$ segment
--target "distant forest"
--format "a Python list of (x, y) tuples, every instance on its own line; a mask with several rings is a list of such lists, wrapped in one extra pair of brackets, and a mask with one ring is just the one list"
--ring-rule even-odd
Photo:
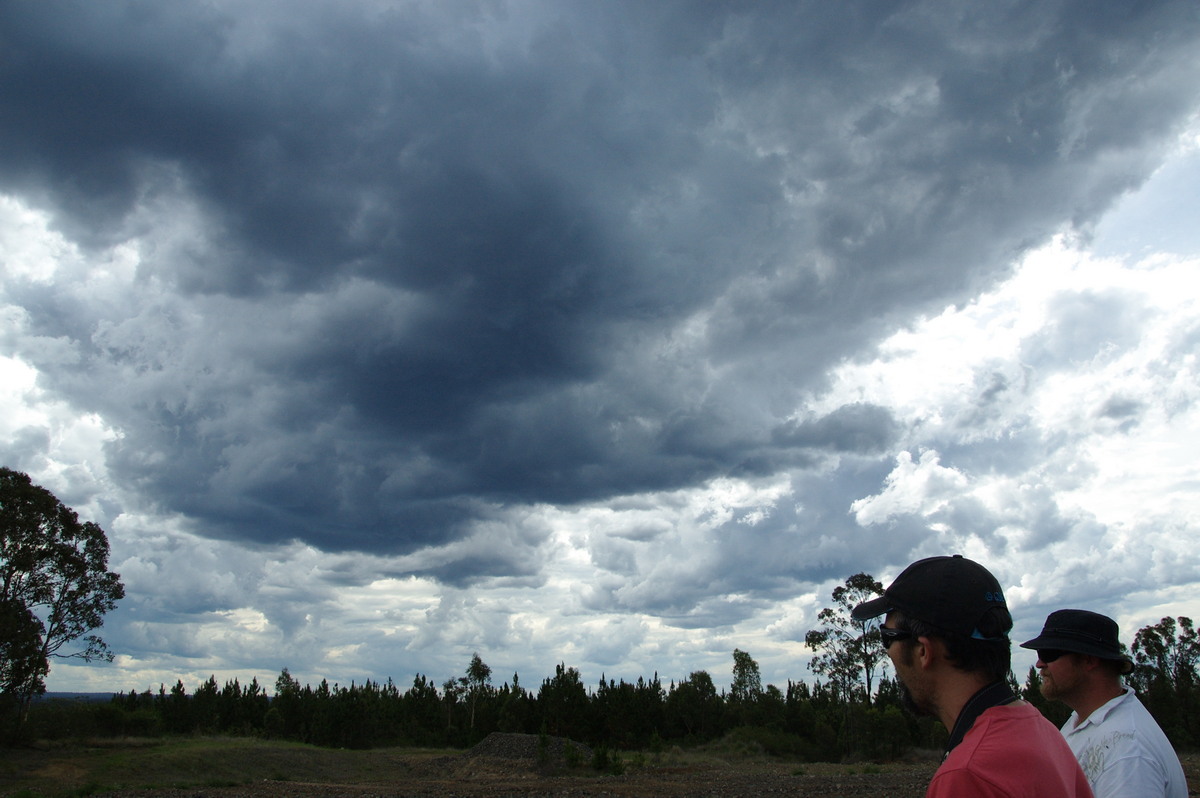
[[(563, 736), (602, 750), (653, 751), (676, 745), (686, 747), (724, 739), (749, 751), (803, 761), (839, 761), (851, 757), (893, 760), (913, 748), (937, 749), (944, 745), (947, 733), (940, 724), (901, 709), (900, 688), (894, 678), (877, 678), (883, 654), (875, 627), (853, 625), (844, 611), (867, 592), (882, 591), (862, 573), (834, 591), (836, 607), (821, 613), (823, 627), (810, 633), (806, 641), (817, 653), (810, 666), (819, 679), (812, 684), (789, 681), (785, 688), (761, 684), (758, 665), (748, 652), (734, 650), (731, 689), (718, 691), (709, 672), (701, 670), (664, 685), (657, 674), (632, 682), (601, 679), (593, 688), (585, 685), (578, 670), (561, 663), (535, 690), (522, 686), (517, 675), (495, 687), (491, 668), (475, 653), (463, 675), (447, 679), (439, 686), (421, 674), (405, 689), (388, 682), (302, 685), (284, 668), (269, 693), (255, 678), (243, 686), (237, 679), (219, 685), (213, 676), (189, 693), (183, 683), (117, 695), (107, 702), (60, 699), (35, 702), (24, 724), (7, 712), (2, 717), (9, 740), (209, 734), (261, 736), (332, 747), (359, 748), (392, 746), (469, 747), (494, 731)], [(1167, 619), (1138, 631), (1130, 651), (1136, 667), (1129, 681), (1178, 749), (1196, 749), (1200, 743), (1200, 643), (1190, 618)], [(1066, 707), (1042, 698), (1037, 670), (1030, 668), (1023, 686), (1010, 674), (1010, 685), (1058, 726), (1070, 715)]]
[(405, 691), (391, 683), (301, 685), (284, 669), (270, 696), (255, 679), (245, 686), (234, 680), (220, 685), (212, 677), (189, 694), (180, 681), (173, 688), (117, 695), (109, 702), (56, 699), (34, 703), (25, 733), (36, 738), (213, 734), (265, 736), (332, 747), (361, 748), (389, 746), (468, 747), (495, 731), (553, 735), (583, 742), (594, 748), (652, 751), (671, 745), (692, 746), (734, 734), (751, 750), (809, 761), (834, 761), (853, 751), (869, 757), (891, 758), (914, 746), (935, 747), (945, 742), (942, 726), (901, 711), (894, 681), (885, 679), (873, 703), (841, 701), (829, 686), (790, 682), (783, 692), (773, 685), (742, 695), (717, 690), (708, 672), (698, 671), (682, 681), (663, 685), (657, 676), (634, 682), (603, 680), (592, 690), (585, 686), (577, 669), (560, 664), (536, 691), (524, 689), (516, 675), (499, 687), (450, 679), (440, 688), (420, 674)]

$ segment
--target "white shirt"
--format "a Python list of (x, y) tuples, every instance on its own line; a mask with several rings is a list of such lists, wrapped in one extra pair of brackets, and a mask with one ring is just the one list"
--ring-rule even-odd
[(1132, 690), (1126, 688), (1123, 693), (1095, 710), (1080, 723), (1078, 713), (1073, 713), (1061, 730), (1069, 746), (1078, 760), (1097, 798), (1187, 798), (1188, 788), (1178, 756), (1163, 732)]

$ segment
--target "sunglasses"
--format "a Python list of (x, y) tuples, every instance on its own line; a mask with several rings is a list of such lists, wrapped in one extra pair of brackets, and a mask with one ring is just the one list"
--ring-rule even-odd
[(1045, 664), (1050, 664), (1069, 652), (1063, 650), (1053, 649), (1037, 649), (1036, 652), (1039, 660)]
[(895, 642), (900, 640), (911, 639), (913, 636), (912, 632), (902, 629), (885, 627), (881, 626), (879, 630), (882, 645), (885, 651)]

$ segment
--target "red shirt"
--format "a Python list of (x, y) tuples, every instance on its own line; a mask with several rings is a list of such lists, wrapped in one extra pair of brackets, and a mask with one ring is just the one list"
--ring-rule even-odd
[(935, 774), (926, 793), (926, 798), (1093, 798), (1093, 794), (1076, 759), (1059, 731), (1030, 704), (1021, 702), (987, 709), (977, 719), (960, 744), (954, 748)]

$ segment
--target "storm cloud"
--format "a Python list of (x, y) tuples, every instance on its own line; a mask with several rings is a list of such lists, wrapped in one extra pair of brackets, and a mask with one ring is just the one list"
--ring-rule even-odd
[[(38, 396), (103, 424), (103, 478), (195, 539), (254, 549), (379, 557), (345, 584), (421, 578), (456, 589), (548, 585), (567, 540), (577, 541), (595, 569), (576, 597), (582, 609), (649, 614), (686, 627), (730, 626), (808, 585), (902, 562), (938, 529), (1006, 551), (1018, 526), (1030, 552), (1069, 538), (1084, 520), (1066, 516), (1049, 488), (1032, 488), (1011, 513), (968, 491), (964, 471), (1026, 467), (1049, 449), (1031, 427), (1031, 401), (1057, 367), (1136, 348), (1149, 314), (1120, 292), (1063, 293), (1048, 300), (1056, 323), (1021, 341), (1023, 359), (978, 365), (969, 400), (919, 420), (887, 394), (837, 392), (837, 371), (869, 362), (896, 331), (968, 305), (1013, 276), (1022, 258), (1062, 233), (1086, 241), (1107, 210), (1154, 174), (1200, 105), (1200, 17), (1190, 2), (1096, 3), (279, 2), (182, 4), (59, 2), (0, 4), (0, 190), (59, 240), (51, 274), (44, 253), (6, 256), (4, 350), (35, 371)], [(1155, 407), (1130, 389), (1097, 397), (1088, 422), (1128, 430)], [(53, 438), (30, 423), (0, 442), (7, 464), (36, 472), (50, 455)], [(742, 481), (719, 507), (694, 507), (693, 490)], [(861, 567), (862, 541), (880, 523), (891, 535)], [(234, 593), (260, 590), (266, 571), (230, 578)], [(233, 612), (249, 600), (207, 596), (211, 607)], [(282, 608), (264, 622), (295, 630)], [(636, 636), (646, 631), (629, 619), (612, 622)], [(107, 506), (109, 524), (132, 506)]]

